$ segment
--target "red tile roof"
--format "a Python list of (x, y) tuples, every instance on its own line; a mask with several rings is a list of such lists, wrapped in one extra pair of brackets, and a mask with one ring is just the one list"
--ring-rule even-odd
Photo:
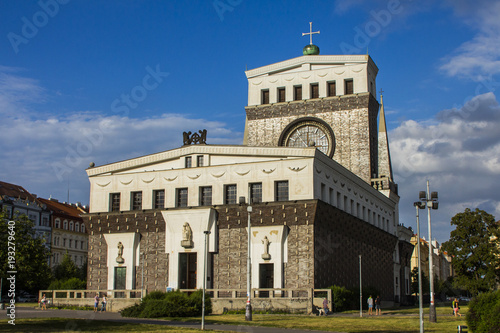
[(21, 198), (22, 200), (36, 201), (36, 196), (33, 195), (21, 186), (14, 184), (9, 183), (0, 181), (0, 196), (2, 199), (5, 197)]
[(54, 213), (52, 214), (70, 216), (76, 218), (80, 218), (80, 214), (82, 213), (77, 207), (69, 204), (59, 202), (54, 200), (39, 198), (40, 201), (46, 205), (47, 209), (52, 211)]

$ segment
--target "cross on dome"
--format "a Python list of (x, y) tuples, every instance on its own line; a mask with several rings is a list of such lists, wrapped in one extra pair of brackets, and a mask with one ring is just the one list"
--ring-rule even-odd
[(310, 45), (313, 45), (312, 40), (312, 35), (315, 34), (320, 34), (320, 31), (314, 32), (312, 30), (312, 22), (308, 22), (310, 23), (310, 32), (308, 33), (302, 33), (302, 36), (309, 35), (310, 37)]

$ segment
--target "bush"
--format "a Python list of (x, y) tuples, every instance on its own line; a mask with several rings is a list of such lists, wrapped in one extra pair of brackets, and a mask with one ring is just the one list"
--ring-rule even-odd
[[(179, 291), (170, 292), (166, 293), (158, 291), (152, 292), (143, 298), (142, 302), (127, 308), (121, 311), (121, 315), (125, 317), (153, 318), (164, 317), (183, 317), (200, 316), (202, 312), (202, 291), (200, 290), (189, 295)], [(209, 296), (205, 294), (205, 313), (211, 313), (211, 302)]]
[[(348, 289), (342, 286), (333, 286), (329, 288), (332, 289), (332, 295), (333, 311), (340, 312), (350, 310), (359, 310), (359, 288), (354, 288)], [(369, 286), (363, 288), (363, 308), (366, 309), (368, 308), (367, 301), (368, 298), (371, 294), (374, 300), (380, 293), (375, 287)]]
[(467, 323), (471, 331), (477, 333), (481, 333), (500, 332), (500, 291), (498, 290), (494, 292), (483, 293), (473, 298), (469, 304), (469, 309), (466, 318)]
[(50, 290), (82, 290), (86, 289), (86, 283), (85, 281), (75, 277), (65, 280), (53, 280), (47, 289)]

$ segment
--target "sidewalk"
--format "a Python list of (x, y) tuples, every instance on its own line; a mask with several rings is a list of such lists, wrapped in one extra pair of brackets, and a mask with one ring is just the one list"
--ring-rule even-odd
[[(16, 307), (16, 319), (37, 318), (64, 318), (73, 319), (96, 320), (101, 320), (126, 323), (151, 324), (190, 328), (201, 329), (201, 323), (185, 322), (179, 322), (156, 319), (124, 318), (118, 313), (110, 312), (94, 313), (93, 311), (63, 310), (48, 309), (43, 311), (39, 309), (24, 307)], [(204, 329), (240, 332), (265, 333), (283, 333), (287, 332), (300, 333), (323, 332), (324, 331), (302, 330), (290, 329), (242, 325), (229, 325), (206, 323)], [(332, 333), (341, 333), (339, 332), (329, 332)]]

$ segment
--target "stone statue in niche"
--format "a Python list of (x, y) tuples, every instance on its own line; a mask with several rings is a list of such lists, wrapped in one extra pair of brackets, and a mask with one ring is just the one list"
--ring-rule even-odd
[(188, 222), (185, 222), (183, 226), (182, 233), (182, 235), (181, 246), (185, 248), (191, 248), (193, 247), (192, 234), (192, 230)]
[(124, 245), (120, 242), (119, 241), (117, 247), (118, 249), (118, 255), (116, 259), (116, 261), (118, 264), (122, 264), (124, 263), (123, 252)]
[(262, 259), (267, 260), (269, 260), (271, 257), (269, 253), (269, 246), (270, 242), (267, 237), (266, 235), (262, 241), (262, 242), (264, 245), (264, 253), (262, 255)]

